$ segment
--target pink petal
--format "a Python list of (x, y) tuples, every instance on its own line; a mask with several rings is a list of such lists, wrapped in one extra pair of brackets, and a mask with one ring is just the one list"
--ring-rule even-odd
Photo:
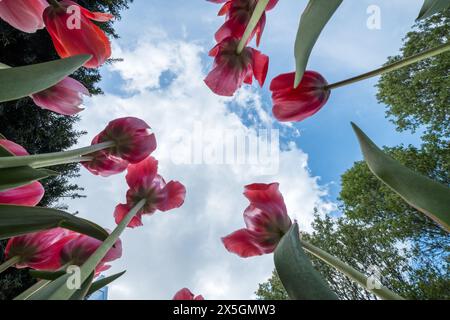
[(171, 181), (164, 187), (163, 192), (165, 195), (164, 199), (158, 203), (157, 208), (162, 211), (167, 211), (176, 208), (178, 208), (183, 205), (185, 199), (186, 193), (186, 188), (180, 182), (176, 181)]
[(272, 92), (273, 108), (273, 114), (278, 120), (283, 122), (294, 121), (301, 121), (317, 113), (326, 103), (330, 96), (330, 91), (325, 88), (327, 84), (326, 80), (318, 73), (313, 71), (306, 71), (299, 87), (294, 88), (294, 81), (295, 73), (283, 74), (273, 79), (270, 88)]
[(39, 93), (34, 94), (31, 96), (36, 105), (40, 106), (41, 108), (50, 110), (63, 115), (73, 115), (83, 110), (80, 106), (83, 102), (82, 95), (90, 95), (88, 90), (79, 82), (69, 77), (67, 77), (56, 85)]
[(182, 289), (176, 293), (172, 300), (183, 300), (187, 301), (192, 300), (204, 300), (203, 296), (199, 295), (200, 296), (195, 296), (189, 289), (185, 288)]
[[(115, 222), (118, 224), (122, 221), (129, 212), (132, 209), (127, 206), (128, 205), (122, 204), (118, 204), (120, 205), (117, 205), (114, 212)], [(138, 227), (143, 225), (142, 223), (141, 216), (142, 216), (139, 212), (131, 221), (128, 225), (128, 227), (133, 228)]]
[(2, 0), (0, 3), (0, 18), (4, 20), (15, 28), (28, 33), (33, 33), (40, 29), (44, 28), (44, 22), (42, 17), (44, 10), (48, 5), (47, 0)]
[(241, 229), (221, 239), (226, 249), (230, 252), (234, 253), (243, 258), (246, 258), (261, 255), (265, 253), (256, 243), (253, 234), (249, 230), (245, 229)]
[(43, 187), (39, 182), (35, 181), (27, 185), (11, 189), (0, 191), (0, 204), (4, 204), (26, 206), (36, 206), (40, 202), (44, 195), (45, 191)]
[(133, 164), (128, 167), (128, 172), (126, 176), (126, 180), (129, 187), (135, 189), (144, 188), (146, 189), (150, 187), (157, 173), (158, 165), (158, 161), (151, 156), (137, 164)]
[(4, 139), (0, 139), (0, 146), (4, 148), (8, 151), (13, 155), (18, 156), (25, 156), (30, 154), (21, 146), (9, 140)]
[(267, 75), (269, 62), (269, 58), (268, 56), (263, 54), (259, 51), (254, 49), (252, 49), (253, 55), (253, 71), (255, 79), (257, 80), (261, 87), (263, 86)]
[(287, 216), (287, 210), (284, 201), (283, 197), (279, 190), (279, 183), (273, 183), (271, 184), (254, 184), (246, 186), (245, 189), (244, 194), (251, 203), (253, 205), (263, 211), (275, 216)]

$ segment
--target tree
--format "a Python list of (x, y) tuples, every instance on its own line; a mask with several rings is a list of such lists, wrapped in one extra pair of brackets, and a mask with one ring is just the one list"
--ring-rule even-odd
[[(70, 148), (76, 144), (79, 137), (85, 133), (75, 128), (80, 117), (70, 117), (58, 115), (52, 112), (38, 108), (29, 97), (15, 101), (0, 103), (0, 131), (6, 138), (22, 145), (32, 154), (62, 151)], [(54, 46), (46, 30), (40, 30), (33, 34), (22, 33), (0, 20), (0, 62), (14, 67), (38, 63), (58, 59)], [(42, 181), (46, 191), (45, 196), (39, 205), (48, 206), (65, 207), (62, 199), (81, 197), (80, 193), (83, 189), (70, 181), (78, 176), (79, 165), (66, 165), (53, 168), (61, 174), (57, 177), (50, 178)], [(0, 299), (11, 299), (30, 284), (33, 280), (28, 276), (28, 272), (12, 269), (0, 275)], [(114, 15), (116, 19), (120, 19), (120, 12), (125, 9), (132, 0), (81, 0), (77, 2), (92, 11), (108, 12)], [(87, 87), (92, 95), (101, 94), (101, 89), (96, 85), (101, 79), (99, 70), (81, 68), (72, 76)], [(113, 28), (113, 22), (98, 24), (113, 39), (118, 37)], [(3, 261), (3, 247), (5, 243), (0, 241), (0, 261)]]
[[(450, 51), (407, 67), (383, 75), (378, 84), (378, 100), (387, 106), (387, 115), (397, 127), (398, 131), (410, 130), (414, 131), (425, 127), (426, 135), (432, 137), (448, 141), (450, 133), (450, 79), (448, 75), (450, 70)], [(448, 42), (450, 33), (450, 9), (417, 23), (412, 31), (406, 35), (400, 55), (389, 58), (388, 63), (394, 62), (406, 57)]]

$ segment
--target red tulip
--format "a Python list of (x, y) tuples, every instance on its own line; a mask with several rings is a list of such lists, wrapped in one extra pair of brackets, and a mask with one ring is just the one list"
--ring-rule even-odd
[(244, 258), (265, 254), (272, 253), (275, 249), (282, 237), (290, 228), (292, 224), (291, 220), (288, 215), (283, 198), (280, 192), (278, 183), (271, 184), (255, 184), (246, 186), (244, 194), (249, 200), (250, 204), (244, 213), (244, 219), (247, 227), (237, 231), (223, 238), (222, 240), (227, 250)]
[(108, 177), (112, 175), (118, 174), (126, 170), (129, 164), (129, 162), (118, 157), (109, 154), (103, 150), (96, 152), (93, 156), (93, 160), (87, 162), (83, 162), (82, 165), (89, 171), (93, 174), (98, 175), (104, 177)]
[(294, 88), (295, 73), (282, 74), (273, 79), (269, 89), (272, 91), (273, 109), (273, 114), (278, 120), (283, 122), (296, 121), (301, 121), (315, 114), (325, 105), (329, 98), (331, 92), (325, 87), (329, 84), (319, 73), (312, 71), (306, 71), (299, 86)]
[[(45, 191), (43, 187), (39, 182), (36, 181), (29, 184), (22, 186), (6, 190), (0, 191), (0, 204), (18, 205), (25, 206), (36, 206), (40, 202), (44, 195)], [(13, 155), (18, 156), (24, 156), (29, 154), (23, 147), (11, 141), (4, 139), (0, 139), (0, 147), (2, 147), (8, 151)]]
[(66, 230), (59, 228), (53, 229), (11, 238), (8, 242), (5, 251), (5, 257), (8, 259), (14, 257), (20, 257), (20, 262), (15, 265), (16, 268), (32, 268), (38, 270), (55, 270), (61, 268), (61, 263), (59, 259), (62, 247), (69, 241), (71, 240), (71, 233)]
[(187, 301), (192, 300), (204, 300), (203, 296), (201, 295), (195, 296), (189, 289), (185, 288), (182, 289), (176, 293), (172, 300), (183, 300)]
[(115, 142), (115, 146), (111, 148), (97, 152), (91, 155), (95, 158), (89, 162), (84, 162), (83, 165), (92, 173), (96, 175), (107, 176), (122, 172), (128, 167), (129, 163), (138, 163), (146, 158), (156, 149), (157, 145), (155, 135), (151, 132), (150, 127), (146, 122), (137, 118), (129, 117), (121, 118), (111, 121), (103, 131), (92, 140), (92, 145), (104, 142), (111, 141)]
[(31, 96), (36, 105), (44, 109), (47, 109), (63, 115), (73, 115), (83, 110), (80, 106), (83, 101), (82, 95), (90, 95), (88, 89), (81, 83), (69, 77), (67, 77), (54, 86), (43, 91), (36, 93)]
[(56, 50), (60, 57), (64, 58), (80, 54), (89, 54), (93, 56), (84, 66), (88, 68), (96, 68), (103, 64), (111, 55), (111, 47), (109, 39), (101, 29), (90, 20), (105, 22), (110, 20), (114, 17), (110, 14), (96, 12), (92, 12), (69, 0), (62, 0), (59, 7), (53, 6), (48, 6), (43, 15), (46, 27), (53, 41)]
[(249, 47), (244, 48), (240, 55), (236, 53), (239, 40), (235, 38), (227, 38), (218, 44), (210, 51), (209, 55), (215, 57), (213, 69), (206, 78), (205, 82), (210, 89), (216, 94), (224, 96), (231, 96), (241, 87), (243, 83), (251, 84), (253, 76), (257, 80), (261, 87), (264, 84), (268, 69), (269, 58), (259, 51)]
[(48, 4), (46, 0), (0, 0), (0, 18), (4, 20), (16, 29), (29, 33), (33, 33), (40, 29), (44, 28), (43, 13)]
[[(213, 0), (210, 2), (221, 3), (225, 3), (219, 12), (219, 15), (226, 15), (226, 21), (215, 34), (216, 41), (220, 42), (228, 37), (242, 38), (242, 37), (254, 11), (258, 0), (233, 0), (225, 1), (219, 0), (217, 1)], [(266, 21), (266, 16), (264, 12), (248, 41), (250, 41), (256, 33), (256, 43), (258, 47), (259, 45)], [(266, 11), (271, 10), (279, 0), (271, 0), (266, 8)]]
[(128, 226), (132, 228), (142, 225), (141, 216), (144, 214), (153, 214), (156, 210), (167, 211), (180, 207), (184, 202), (186, 191), (185, 187), (180, 183), (176, 181), (170, 181), (167, 185), (165, 181), (157, 172), (158, 161), (152, 157), (148, 157), (147, 159), (137, 164), (129, 165), (126, 177), (127, 183), (129, 187), (127, 194), (127, 204), (119, 204), (116, 208), (114, 214), (116, 223), (120, 223), (133, 206), (141, 200), (145, 198), (146, 202), (143, 208), (134, 218)]
[[(61, 251), (60, 257), (60, 261), (62, 265), (68, 264), (81, 266), (100, 246), (102, 243), (101, 241), (82, 234), (76, 234), (70, 241), (66, 242)], [(122, 244), (120, 238), (108, 252), (96, 268), (96, 274), (111, 268), (107, 263), (118, 259), (122, 256)]]

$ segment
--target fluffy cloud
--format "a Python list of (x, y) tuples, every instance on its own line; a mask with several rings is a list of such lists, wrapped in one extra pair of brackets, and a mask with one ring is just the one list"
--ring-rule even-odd
[[(308, 169), (308, 156), (293, 144), (281, 151), (277, 148), (273, 155), (275, 167), (268, 171), (256, 164), (240, 163), (237, 158), (233, 163), (201, 160), (202, 152), (223, 150), (225, 132), (232, 132), (254, 141), (262, 134), (253, 126), (246, 126), (238, 114), (230, 111), (230, 104), (245, 106), (248, 112), (254, 111), (267, 129), (271, 129), (272, 123), (261, 98), (254, 89), (243, 89), (234, 100), (224, 99), (211, 93), (202, 81), (205, 75), (204, 55), (205, 51), (200, 45), (182, 40), (170, 40), (162, 33), (155, 32), (138, 40), (134, 47), (115, 45), (115, 54), (124, 60), (109, 67), (105, 76), (116, 80), (123, 91), (113, 90), (90, 100), (78, 126), (90, 133), (79, 144), (85, 144), (112, 119), (124, 116), (136, 116), (149, 122), (157, 136), (158, 146), (155, 156), (160, 162), (160, 173), (168, 180), (179, 180), (187, 186), (187, 199), (182, 208), (165, 213), (158, 213), (144, 219), (144, 227), (126, 231), (123, 237), (124, 257), (115, 263), (111, 273), (127, 270), (126, 274), (110, 287), (110, 299), (170, 299), (177, 290), (185, 286), (209, 299), (250, 299), (258, 284), (269, 277), (273, 268), (272, 256), (267, 256), (244, 260), (227, 253), (219, 238), (243, 226), (242, 212), (248, 204), (242, 193), (244, 185), (255, 182), (280, 182), (290, 215), (299, 221), (303, 229), (309, 229), (315, 207), (321, 214), (333, 210), (333, 205), (325, 200), (326, 190), (320, 186), (318, 178), (311, 175)], [(123, 175), (105, 179), (93, 176), (84, 171), (78, 184), (85, 187), (89, 198), (74, 200), (70, 205), (73, 210), (107, 227), (114, 227), (112, 213), (116, 204), (124, 200), (126, 187)], [(200, 126), (203, 131), (198, 135), (193, 131)]]

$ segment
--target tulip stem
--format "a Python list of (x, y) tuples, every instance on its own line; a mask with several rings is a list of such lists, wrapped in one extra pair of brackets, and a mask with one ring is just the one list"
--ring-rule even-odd
[(74, 159), (75, 158), (90, 154), (95, 152), (113, 147), (115, 143), (111, 141), (101, 143), (97, 144), (87, 147), (67, 151), (35, 155), (23, 156), (16, 156), (0, 157), (0, 168), (8, 168), (24, 166), (38, 167), (50, 163), (53, 165), (58, 164), (65, 163)]
[[(87, 280), (98, 265), (109, 251), (115, 244), (125, 229), (131, 221), (144, 206), (146, 202), (146, 199), (142, 199), (135, 205), (107, 238), (103, 242), (97, 249), (85, 262), (81, 267), (80, 274), (80, 282), (83, 283)], [(53, 292), (53, 293), (49, 298), (49, 300), (56, 299), (61, 300), (65, 300), (69, 299), (73, 295), (73, 291), (67, 290), (65, 286), (62, 286)]]
[(238, 45), (237, 50), (237, 54), (241, 54), (241, 53), (247, 44), (254, 30), (265, 11), (266, 8), (270, 0), (259, 0), (253, 12), (249, 22), (241, 39)]
[(384, 300), (405, 300), (404, 298), (395, 293), (391, 291), (376, 280), (379, 286), (375, 285), (374, 288), (369, 288), (370, 279), (360, 272), (328, 253), (303, 240), (300, 237), (300, 241), (304, 249), (313, 255), (326, 263), (359, 284), (364, 288)]
[(86, 156), (79, 156), (81, 157), (76, 157), (71, 159), (61, 160), (58, 159), (54, 160), (50, 160), (47, 162), (43, 161), (36, 165), (31, 166), (36, 169), (37, 169), (54, 166), (59, 165), (69, 164), (76, 163), (87, 162), (91, 161), (95, 158), (94, 157)]
[(20, 262), (21, 259), (20, 256), (14, 256), (7, 260), (3, 263), (0, 266), (0, 273), (4, 272), (6, 270), (11, 267)]
[(327, 90), (330, 90), (344, 86), (386, 73), (397, 70), (415, 63), (428, 58), (438, 55), (450, 50), (450, 43), (447, 43), (437, 47), (417, 54), (406, 58), (396, 62), (386, 65), (380, 68), (364, 74), (351, 78), (328, 85), (324, 88)]

